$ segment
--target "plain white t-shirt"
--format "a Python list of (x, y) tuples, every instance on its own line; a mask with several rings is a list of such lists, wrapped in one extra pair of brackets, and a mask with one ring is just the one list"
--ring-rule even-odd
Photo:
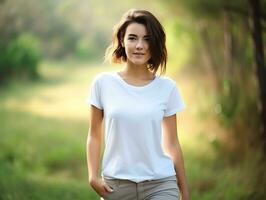
[(135, 86), (128, 83), (115, 71), (103, 72), (97, 75), (94, 79), (87, 99), (87, 103), (91, 104), (104, 111), (104, 150), (101, 175), (106, 178), (128, 179), (137, 183), (146, 180), (153, 180), (172, 176), (176, 174), (173, 161), (169, 156), (165, 154), (162, 148), (162, 129), (161, 124), (163, 117), (172, 115), (179, 111), (183, 110), (185, 106), (184, 102), (176, 85), (176, 82), (169, 77), (157, 75), (151, 82), (143, 86)]

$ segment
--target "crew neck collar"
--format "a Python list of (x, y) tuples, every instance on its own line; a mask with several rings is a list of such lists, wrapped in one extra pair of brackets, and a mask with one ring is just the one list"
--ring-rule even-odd
[(156, 73), (155, 76), (153, 80), (152, 80), (148, 83), (142, 86), (137, 86), (130, 84), (127, 82), (120, 76), (118, 71), (115, 71), (114, 74), (117, 79), (125, 86), (128, 88), (135, 90), (144, 90), (149, 88), (153, 86), (157, 81), (159, 77)]

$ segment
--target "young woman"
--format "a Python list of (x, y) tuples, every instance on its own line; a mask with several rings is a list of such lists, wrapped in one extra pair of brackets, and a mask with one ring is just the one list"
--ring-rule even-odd
[[(176, 127), (176, 112), (181, 111), (185, 105), (173, 79), (161, 75), (165, 72), (166, 66), (167, 54), (164, 29), (154, 15), (145, 10), (128, 10), (114, 29), (112, 44), (107, 50), (107, 54), (113, 63), (125, 63), (124, 68), (120, 71), (102, 72), (95, 77), (87, 101), (91, 105), (90, 116), (90, 125), (86, 149), (89, 179), (89, 183), (96, 192), (105, 200), (177, 200), (181, 196), (183, 200), (189, 200), (188, 190), (185, 175), (183, 156), (178, 139)], [(101, 157), (102, 138), (104, 138), (104, 149), (100, 177), (99, 172)], [(160, 75), (155, 73), (160, 68)]]

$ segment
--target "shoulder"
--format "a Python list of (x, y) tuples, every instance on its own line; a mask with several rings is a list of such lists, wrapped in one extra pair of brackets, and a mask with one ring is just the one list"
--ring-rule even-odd
[(160, 77), (159, 75), (160, 84), (165, 85), (167, 87), (172, 88), (176, 86), (176, 81), (173, 79), (167, 76), (163, 75), (161, 75)]
[(114, 72), (110, 71), (111, 72), (101, 72), (95, 75), (93, 79), (93, 80), (94, 83), (98, 82), (96, 83), (100, 83), (104, 82), (104, 81), (109, 79), (113, 77), (114, 76)]

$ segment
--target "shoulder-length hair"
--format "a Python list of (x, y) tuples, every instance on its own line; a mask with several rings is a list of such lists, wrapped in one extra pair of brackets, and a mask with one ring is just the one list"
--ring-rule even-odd
[(111, 63), (117, 63), (126, 62), (127, 58), (125, 50), (123, 46), (123, 40), (125, 35), (126, 29), (130, 23), (137, 23), (142, 24), (146, 27), (149, 38), (149, 49), (151, 56), (148, 62), (148, 68), (155, 74), (160, 66), (160, 74), (164, 74), (166, 70), (167, 55), (167, 51), (165, 43), (166, 42), (166, 38), (163, 26), (160, 23), (156, 17), (150, 12), (145, 10), (141, 10), (131, 9), (123, 15), (119, 23), (114, 26), (111, 45), (106, 49), (105, 59), (111, 61)]

